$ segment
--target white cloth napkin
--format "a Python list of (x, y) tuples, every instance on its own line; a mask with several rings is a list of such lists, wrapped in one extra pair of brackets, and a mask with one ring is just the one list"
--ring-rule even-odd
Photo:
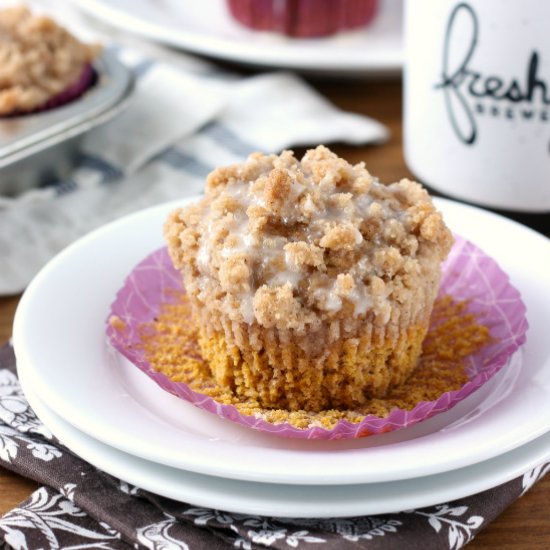
[[(89, 133), (83, 141), (81, 159), (70, 178), (51, 187), (31, 190), (15, 198), (0, 197), (0, 295), (20, 292), (44, 264), (65, 246), (96, 227), (130, 212), (162, 202), (202, 192), (206, 174), (217, 166), (241, 161), (254, 151), (275, 152), (297, 145), (313, 145), (338, 141), (359, 144), (384, 141), (388, 135), (386, 128), (368, 117), (341, 111), (320, 95), (296, 74), (276, 72), (244, 78), (220, 70), (215, 65), (180, 52), (176, 53), (117, 34), (117, 44), (131, 42), (132, 47), (118, 46), (116, 51), (122, 60), (133, 68), (138, 81), (130, 106), (115, 119)], [(74, 27), (85, 28), (89, 36), (105, 37), (105, 30), (63, 5), (62, 19)], [(46, 9), (55, 11), (55, 3), (46, 2)]]

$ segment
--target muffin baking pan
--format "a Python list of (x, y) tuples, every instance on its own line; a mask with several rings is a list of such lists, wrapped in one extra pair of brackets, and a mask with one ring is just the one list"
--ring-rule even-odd
[(76, 160), (79, 143), (86, 132), (109, 120), (122, 110), (127, 103), (133, 89), (133, 77), (131, 71), (120, 62), (113, 53), (107, 50), (93, 64), (98, 76), (96, 83), (81, 97), (66, 105), (36, 114), (5, 118), (0, 118), (0, 194), (16, 195), (30, 188), (45, 185), (68, 176)]

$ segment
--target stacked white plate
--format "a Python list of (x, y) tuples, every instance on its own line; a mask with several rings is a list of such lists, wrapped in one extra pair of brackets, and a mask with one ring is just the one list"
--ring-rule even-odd
[(113, 298), (131, 269), (148, 254), (163, 245), (161, 230), (166, 215), (176, 204), (163, 205), (123, 218), (79, 240), (50, 262), (29, 286), (16, 313), (14, 343), (21, 385), (37, 414), (58, 438), (81, 457), (109, 473), (148, 490), (192, 504), (237, 512), (294, 517), (345, 516), (394, 512), (444, 502), (479, 492), (514, 478), (550, 458), (550, 340), (546, 334), (550, 323), (550, 240), (522, 226), (495, 215), (450, 201), (436, 200), (449, 226), (497, 260), (523, 295), (529, 324), (526, 344), (496, 377), (453, 409), (416, 426), (388, 434), (349, 441), (300, 441), (259, 433), (202, 411), (166, 392), (110, 348), (105, 337), (105, 322)]

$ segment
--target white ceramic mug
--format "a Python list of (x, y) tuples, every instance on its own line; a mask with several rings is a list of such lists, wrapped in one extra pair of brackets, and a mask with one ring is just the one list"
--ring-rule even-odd
[(405, 153), (407, 164), (420, 180), (442, 193), (486, 206), (530, 213), (550, 212), (550, 0), (405, 0), (405, 42), (404, 109)]

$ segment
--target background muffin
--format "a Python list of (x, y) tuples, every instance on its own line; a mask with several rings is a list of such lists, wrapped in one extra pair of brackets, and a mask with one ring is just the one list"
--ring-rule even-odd
[(450, 249), (452, 238), (425, 190), (418, 184), (405, 180), (389, 185), (381, 184), (370, 175), (362, 163), (353, 166), (320, 145), (298, 161), (289, 150), (277, 155), (252, 154), (245, 163), (215, 170), (208, 178), (206, 196), (198, 203), (171, 213), (164, 229), (173, 263), (182, 273), (200, 330), (200, 346), (218, 382), (231, 387), (240, 396), (256, 399), (263, 407), (316, 410), (359, 406), (369, 397), (384, 395), (389, 387), (402, 382), (416, 365), (439, 283), (440, 264)]
[(47, 16), (34, 16), (24, 5), (0, 10), (0, 116), (24, 114), (55, 107), (68, 102), (80, 96), (95, 81), (95, 74), (91, 64), (100, 51), (99, 46), (83, 44)]

